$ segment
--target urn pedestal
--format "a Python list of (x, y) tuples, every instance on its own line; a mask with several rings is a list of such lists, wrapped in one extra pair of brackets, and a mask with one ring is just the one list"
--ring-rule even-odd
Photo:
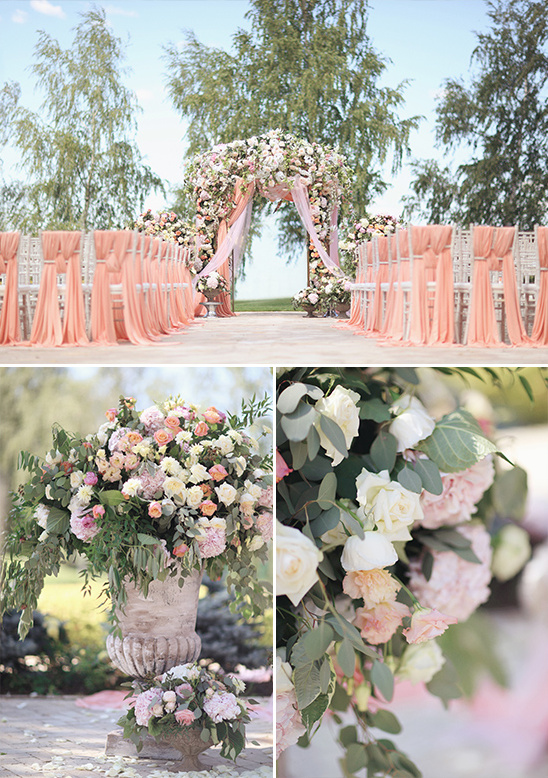
[(194, 571), (184, 579), (184, 586), (178, 587), (179, 576), (169, 577), (162, 581), (157, 580), (150, 583), (147, 598), (132, 584), (126, 585), (127, 603), (123, 613), (119, 612), (119, 626), (123, 637), (107, 636), (106, 646), (110, 659), (117, 668), (136, 679), (142, 679), (151, 675), (160, 675), (175, 666), (193, 661), (198, 658), (201, 648), (201, 641), (195, 630), (200, 585), (203, 575), (202, 571)]

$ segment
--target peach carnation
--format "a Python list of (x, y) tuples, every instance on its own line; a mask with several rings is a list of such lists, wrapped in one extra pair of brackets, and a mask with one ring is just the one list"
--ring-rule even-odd
[(364, 640), (373, 645), (377, 645), (385, 643), (392, 637), (397, 629), (402, 623), (403, 618), (409, 615), (409, 610), (405, 604), (393, 601), (384, 601), (375, 605), (374, 608), (358, 608), (356, 611), (356, 617), (354, 623), (359, 630)]
[(385, 569), (373, 569), (366, 571), (352, 571), (347, 573), (343, 581), (343, 589), (346, 594), (354, 599), (363, 598), (365, 608), (369, 609), (373, 608), (378, 604), (384, 601), (393, 601), (401, 586)]
[(457, 623), (456, 617), (447, 616), (434, 609), (430, 609), (420, 608), (413, 613), (411, 620), (411, 626), (403, 631), (403, 635), (405, 636), (408, 643), (417, 644), (433, 639), (443, 634), (449, 625)]
[(419, 523), (426, 528), (433, 529), (445, 526), (458, 524), (469, 520), (475, 511), (475, 507), (485, 492), (491, 485), (494, 479), (494, 469), (491, 456), (487, 456), (469, 468), (461, 472), (442, 475), (443, 491), (439, 496), (424, 491), (421, 498), (424, 517)]

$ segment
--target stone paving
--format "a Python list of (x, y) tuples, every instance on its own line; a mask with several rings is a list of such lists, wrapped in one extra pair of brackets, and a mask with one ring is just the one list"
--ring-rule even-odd
[(460, 365), (508, 364), (513, 365), (548, 364), (548, 348), (497, 348), (487, 349), (463, 347), (437, 348), (390, 346), (335, 326), (335, 320), (328, 318), (307, 318), (300, 312), (245, 312), (231, 318), (198, 320), (182, 332), (164, 338), (155, 345), (144, 346), (122, 343), (112, 347), (97, 346), (74, 348), (0, 347), (0, 364), (116, 364), (206, 364), (241, 365), (254, 364), (277, 365), (347, 365), (362, 364), (379, 365), (396, 364), (419, 365), (423, 364)]
[[(24, 778), (44, 773), (53, 778), (97, 778), (104, 775), (122, 778), (154, 778), (154, 773), (168, 771), (175, 777), (178, 772), (177, 763), (161, 760), (105, 756), (106, 735), (116, 727), (116, 722), (123, 713), (119, 710), (89, 710), (75, 705), (76, 697), (0, 696), (0, 776)], [(218, 749), (212, 748), (200, 757), (205, 769), (217, 771), (224, 777), (230, 775), (229, 766), (233, 767), (232, 775), (236, 776), (247, 771), (260, 771), (253, 774), (272, 777), (272, 722), (262, 717), (253, 719), (247, 727), (248, 745), (238, 758), (235, 766), (220, 757)], [(206, 773), (179, 773), (179, 775), (206, 775)], [(259, 745), (252, 745), (251, 740), (257, 741)], [(221, 770), (226, 765), (227, 771)]]

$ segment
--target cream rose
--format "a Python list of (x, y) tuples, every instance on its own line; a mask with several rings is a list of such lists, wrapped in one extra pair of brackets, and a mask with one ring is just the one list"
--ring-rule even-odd
[(203, 492), (200, 486), (193, 486), (186, 491), (186, 504), (191, 508), (197, 509), (203, 500), (204, 496)]
[(411, 645), (406, 648), (400, 663), (399, 667), (396, 672), (396, 676), (401, 680), (408, 680), (413, 684), (421, 682), (428, 683), (439, 671), (445, 662), (445, 658), (439, 646), (434, 639), (426, 642)]
[(396, 416), (389, 428), (390, 433), (398, 440), (397, 452), (401, 452), (412, 447), (432, 434), (435, 426), (435, 420), (430, 416), (421, 402), (416, 398), (410, 395), (404, 395), (389, 408)]
[(323, 557), (322, 553), (310, 539), (297, 529), (286, 526), (277, 521), (276, 526), (276, 594), (281, 595), (287, 595), (293, 604), (297, 605), (305, 594), (314, 584), (318, 580), (317, 567)]
[(387, 471), (382, 471), (378, 474), (371, 473), (364, 469), (356, 480), (357, 494), (357, 501), (367, 514), (372, 518), (377, 529), (391, 541), (404, 541), (412, 539), (408, 528), (416, 521), (420, 521), (423, 517), (423, 512), (420, 502), (420, 495), (405, 489), (400, 483), (391, 481)]
[(234, 501), (237, 495), (237, 491), (234, 487), (226, 483), (222, 483), (219, 487), (215, 487), (215, 491), (219, 500), (227, 506), (231, 505)]
[[(358, 434), (359, 424), (359, 410), (356, 403), (361, 399), (359, 394), (342, 386), (338, 385), (328, 397), (324, 397), (317, 401), (315, 408), (320, 414), (333, 420), (343, 431), (347, 448), (351, 445), (353, 438)], [(314, 424), (320, 436), (320, 442), (326, 453), (333, 461), (334, 466), (338, 464), (343, 460), (343, 456), (334, 446), (322, 430), (319, 418)]]
[(364, 571), (382, 568), (392, 565), (397, 561), (398, 557), (393, 545), (384, 535), (377, 531), (366, 531), (363, 540), (357, 536), (351, 536), (346, 542), (341, 557), (341, 563), (346, 572)]
[(496, 538), (491, 567), (493, 573), (499, 581), (508, 581), (520, 571), (531, 556), (531, 546), (528, 533), (525, 529), (509, 523), (501, 529)]
[(211, 477), (207, 469), (201, 464), (193, 464), (190, 469), (190, 474), (189, 481), (192, 483), (197, 484), (210, 479)]

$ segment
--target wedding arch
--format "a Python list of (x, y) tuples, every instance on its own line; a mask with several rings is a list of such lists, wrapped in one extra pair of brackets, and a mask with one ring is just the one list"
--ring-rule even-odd
[[(232, 274), (237, 273), (250, 223), (253, 198), (256, 191), (271, 201), (286, 200), (293, 202), (316, 250), (328, 269), (337, 274), (339, 270), (337, 221), (341, 201), (349, 192), (350, 172), (343, 155), (335, 150), (276, 129), (264, 134), (215, 146), (209, 151), (194, 157), (187, 168), (187, 179), (196, 199), (196, 226), (197, 230), (195, 283), (202, 277), (217, 271), (230, 282), (229, 256), (233, 255)], [(224, 293), (217, 311), (220, 316), (233, 316), (229, 293)]]

